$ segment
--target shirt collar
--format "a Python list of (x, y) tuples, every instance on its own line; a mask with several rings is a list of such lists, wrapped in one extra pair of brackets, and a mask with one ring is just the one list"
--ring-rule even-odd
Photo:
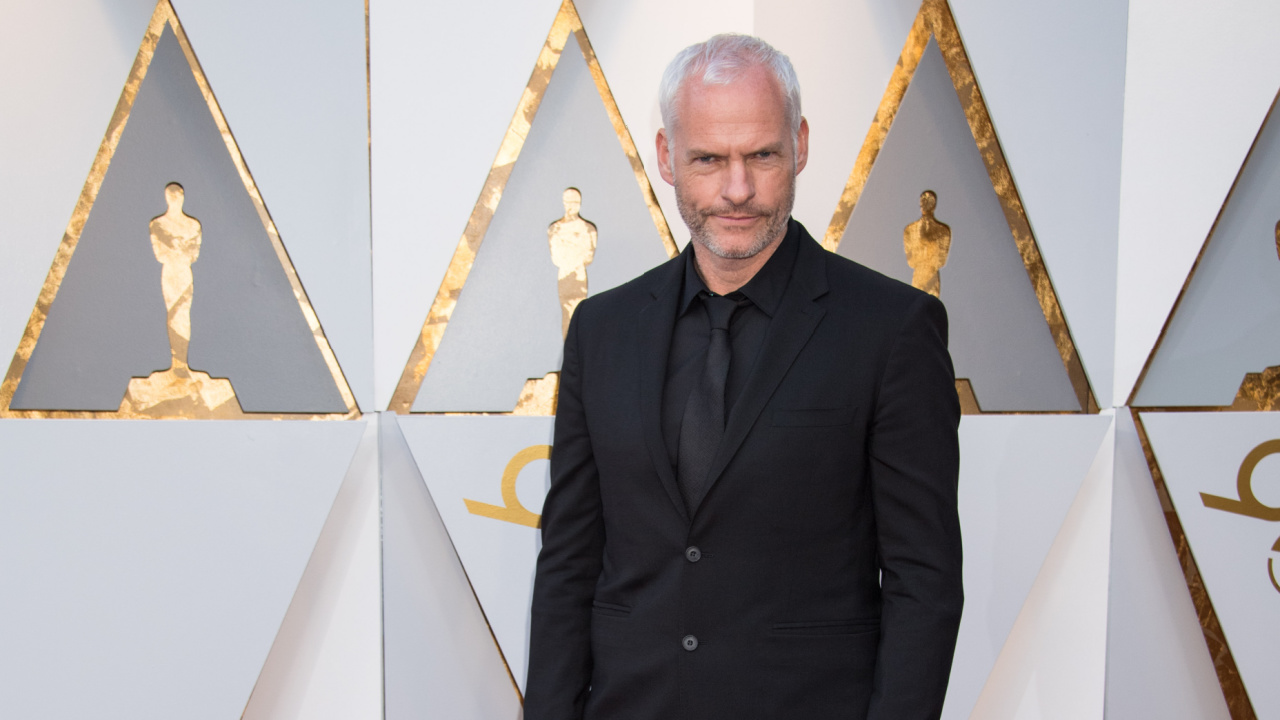
[[(799, 245), (799, 224), (793, 219), (789, 219), (787, 230), (774, 253), (760, 270), (738, 291), (748, 298), (752, 303), (771, 317), (777, 310), (791, 275)], [(677, 317), (683, 316), (700, 292), (710, 292), (696, 269), (691, 239), (684, 252), (684, 284), (678, 307)]]

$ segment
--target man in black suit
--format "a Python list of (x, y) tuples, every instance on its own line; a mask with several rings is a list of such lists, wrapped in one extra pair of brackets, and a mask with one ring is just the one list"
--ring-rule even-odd
[(692, 240), (681, 256), (616, 289), (591, 297), (578, 306), (566, 338), (552, 457), (533, 600), (525, 720), (610, 719), (868, 718), (898, 720), (940, 715), (962, 606), (960, 533), (956, 505), (959, 407), (948, 353), (945, 310), (937, 299), (822, 249), (790, 215), (796, 176), (807, 162), (808, 125), (800, 115), (798, 82), (787, 58), (756, 38), (726, 34), (686, 49), (669, 66), (660, 93), (665, 127), (656, 137), (660, 172), (673, 185)]

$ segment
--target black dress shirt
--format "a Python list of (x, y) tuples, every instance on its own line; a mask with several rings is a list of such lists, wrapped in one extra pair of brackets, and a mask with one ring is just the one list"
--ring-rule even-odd
[[(712, 295), (696, 270), (692, 246), (684, 250), (684, 280), (669, 352), (663, 391), (661, 416), (663, 436), (672, 468), (676, 466), (681, 424), (688, 398), (704, 365), (710, 338), (710, 324), (701, 295)], [(725, 296), (739, 300), (740, 304), (731, 321), (730, 336), (732, 358), (726, 383), (725, 407), (727, 420), (755, 363), (767, 331), (791, 276), (797, 250), (799, 230), (796, 221), (790, 220), (786, 233), (775, 252), (750, 281), (738, 290)]]

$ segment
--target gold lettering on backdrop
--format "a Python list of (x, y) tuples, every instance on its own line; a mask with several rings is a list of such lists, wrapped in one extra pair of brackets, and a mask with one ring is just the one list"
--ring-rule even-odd
[(936, 296), (940, 297), (940, 270), (947, 262), (951, 241), (950, 227), (934, 218), (937, 202), (937, 194), (931, 190), (925, 190), (920, 196), (921, 217), (904, 228), (903, 236), (904, 248), (908, 264), (913, 269), (912, 286)]
[(1205, 493), (1200, 493), (1203, 502), (1206, 507), (1274, 522), (1280, 522), (1280, 507), (1273, 507), (1266, 505), (1256, 498), (1252, 486), (1253, 472), (1260, 461), (1267, 456), (1280, 453), (1280, 439), (1263, 442), (1248, 453), (1242, 463), (1237, 476), (1237, 490), (1239, 499), (1226, 498)]
[(509, 462), (503, 472), (501, 483), (501, 493), (504, 505), (500, 506), (464, 499), (467, 509), (471, 514), (534, 528), (540, 527), (540, 515), (534, 513), (523, 506), (518, 497), (516, 485), (519, 474), (523, 468), (533, 461), (550, 459), (551, 445), (535, 445), (520, 450)]
[(558, 289), (562, 312), (562, 335), (567, 336), (570, 319), (578, 304), (587, 297), (587, 275), (586, 266), (592, 262), (597, 243), (597, 229), (594, 224), (580, 216), (582, 197), (578, 189), (570, 187), (565, 189), (562, 196), (564, 215), (549, 225), (547, 231), (552, 261), (558, 269)]
[(156, 259), (162, 264), (161, 289), (167, 312), (167, 326), (171, 355), (170, 367), (145, 377), (131, 378), (119, 412), (145, 416), (163, 417), (197, 412), (204, 416), (234, 415), (240, 411), (230, 380), (212, 377), (206, 373), (191, 369), (188, 363), (188, 350), (191, 337), (190, 313), (194, 289), (192, 266), (198, 259), (202, 238), (202, 226), (198, 220), (184, 212), (185, 191), (179, 183), (169, 183), (164, 190), (168, 210), (150, 221), (150, 240)]
[[(1274, 588), (1280, 593), (1280, 582), (1277, 581), (1274, 568), (1274, 558), (1268, 558), (1268, 569), (1269, 577)], [(1278, 538), (1272, 549), (1273, 552), (1280, 553), (1280, 538)]]

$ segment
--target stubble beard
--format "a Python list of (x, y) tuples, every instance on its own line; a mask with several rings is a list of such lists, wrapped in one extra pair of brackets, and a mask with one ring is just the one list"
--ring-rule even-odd
[[(795, 177), (791, 176), (786, 192), (777, 205), (770, 208), (750, 202), (740, 205), (723, 204), (700, 210), (683, 191), (679, 182), (675, 187), (678, 211), (691, 233), (691, 240), (700, 244), (713, 254), (724, 259), (744, 259), (753, 257), (784, 235), (793, 206), (795, 191)], [(747, 214), (765, 217), (766, 221), (757, 231), (750, 244), (744, 247), (735, 247), (721, 241), (708, 226), (709, 217), (726, 214)]]

